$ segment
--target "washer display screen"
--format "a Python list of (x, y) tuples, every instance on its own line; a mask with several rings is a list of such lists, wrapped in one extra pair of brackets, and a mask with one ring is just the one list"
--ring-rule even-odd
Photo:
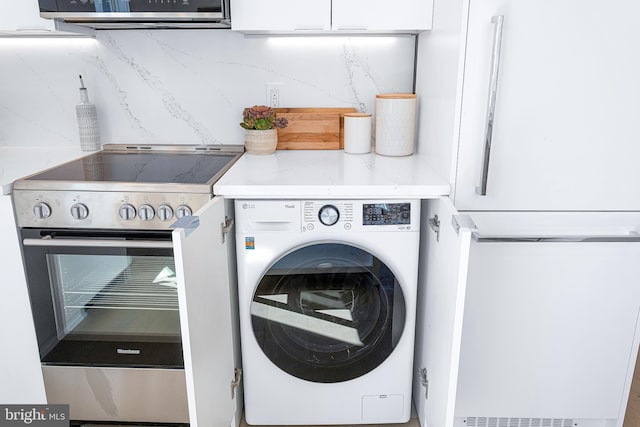
[(276, 366), (295, 377), (314, 382), (332, 383), (350, 380), (361, 376), (377, 368), (394, 350), (403, 332), (406, 314), (404, 297), (396, 278), (389, 268), (376, 257), (358, 248), (343, 244), (327, 243), (311, 245), (297, 250), (280, 259), (266, 273), (256, 289), (251, 305), (251, 316), (254, 335), (263, 352)]
[(410, 213), (411, 207), (410, 203), (381, 203), (377, 204), (363, 204), (363, 225), (403, 225), (411, 223)]

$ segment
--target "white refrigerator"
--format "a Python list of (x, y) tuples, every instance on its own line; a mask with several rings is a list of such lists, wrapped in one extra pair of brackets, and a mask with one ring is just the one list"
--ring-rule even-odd
[(465, 427), (622, 427), (640, 338), (640, 166), (640, 25), (640, 3), (627, 0), (444, 0), (435, 2), (433, 30), (418, 35), (416, 90), (419, 101), (418, 151), (428, 154), (433, 167), (452, 181), (450, 198), (425, 201), (415, 367), (414, 402), (423, 427)]

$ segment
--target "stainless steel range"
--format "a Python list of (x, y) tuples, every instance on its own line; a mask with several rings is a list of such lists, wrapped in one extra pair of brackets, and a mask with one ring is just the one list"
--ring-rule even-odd
[(189, 423), (185, 380), (181, 318), (172, 232), (177, 221), (186, 221), (213, 198), (212, 185), (243, 154), (242, 146), (141, 146), (107, 145), (101, 151), (17, 181), (13, 193), (17, 220), (21, 237), (25, 269), (49, 403), (69, 403), (72, 419), (90, 421)]
[(211, 198), (213, 184), (235, 161), (243, 152), (242, 146), (153, 146), (105, 145), (102, 151), (17, 181), (14, 185), (17, 219), (20, 227), (52, 227), (120, 229), (169, 229), (174, 221), (197, 210)]

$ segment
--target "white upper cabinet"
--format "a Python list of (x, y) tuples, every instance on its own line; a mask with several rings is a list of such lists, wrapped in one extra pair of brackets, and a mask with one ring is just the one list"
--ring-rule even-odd
[(400, 0), (394, 3), (384, 2), (380, 0), (321, 0), (312, 2), (289, 0), (276, 0), (269, 2), (258, 0), (233, 0), (231, 4), (231, 21), (233, 30), (247, 32), (273, 32), (277, 33), (342, 31), (349, 32), (409, 32), (413, 33), (431, 28), (433, 0)]
[[(602, 210), (611, 211), (640, 210), (640, 193), (637, 186), (640, 181), (640, 147), (638, 143), (640, 108), (640, 57), (636, 55), (640, 31), (637, 21), (640, 10), (640, 2), (613, 0), (604, 7), (598, 0), (495, 0), (467, 1), (468, 11), (462, 66), (461, 88), (458, 104), (459, 129), (455, 178), (455, 207), (460, 210)], [(479, 192), (484, 174), (486, 178), (486, 195)]]
[(93, 37), (95, 31), (92, 29), (49, 19), (41, 18), (38, 0), (21, 0), (17, 1), (5, 0), (0, 0), (0, 37)]
[(432, 1), (418, 0), (399, 0), (392, 2), (381, 0), (333, 0), (332, 6), (332, 29), (340, 31), (347, 30), (359, 31), (402, 32), (416, 32), (430, 29), (432, 25), (432, 13), (433, 5)]
[(232, 30), (251, 32), (272, 32), (316, 31), (329, 30), (331, 26), (331, 0), (322, 0), (311, 2), (296, 0), (275, 0), (271, 1), (255, 0), (232, 0), (231, 5), (231, 14)]
[(0, 32), (13, 31), (31, 31), (35, 30), (46, 31), (51, 31), (55, 30), (54, 21), (52, 20), (40, 18), (38, 0), (25, 0), (15, 1), (3, 0), (0, 4)]

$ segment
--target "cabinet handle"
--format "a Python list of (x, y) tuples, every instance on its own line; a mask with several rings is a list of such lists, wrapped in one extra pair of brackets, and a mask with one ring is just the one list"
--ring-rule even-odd
[(296, 26), (294, 27), (294, 31), (320, 31), (325, 29), (323, 25), (299, 25), (301, 26)]
[(492, 16), (491, 21), (494, 25), (493, 42), (490, 77), (487, 112), (484, 146), (483, 162), (480, 180), (480, 184), (476, 189), (476, 193), (482, 196), (486, 196), (487, 192), (488, 173), (492, 139), (493, 133), (495, 109), (500, 61), (502, 35), (504, 15)]
[(365, 31), (369, 28), (365, 25), (342, 25), (344, 26), (339, 26), (338, 25), (337, 30), (342, 31)]
[(479, 243), (544, 243), (567, 242), (584, 243), (588, 242), (595, 243), (601, 242), (602, 243), (631, 243), (640, 242), (640, 234), (632, 232), (627, 235), (586, 235), (530, 236), (490, 236), (484, 235), (474, 232), (471, 239)]

